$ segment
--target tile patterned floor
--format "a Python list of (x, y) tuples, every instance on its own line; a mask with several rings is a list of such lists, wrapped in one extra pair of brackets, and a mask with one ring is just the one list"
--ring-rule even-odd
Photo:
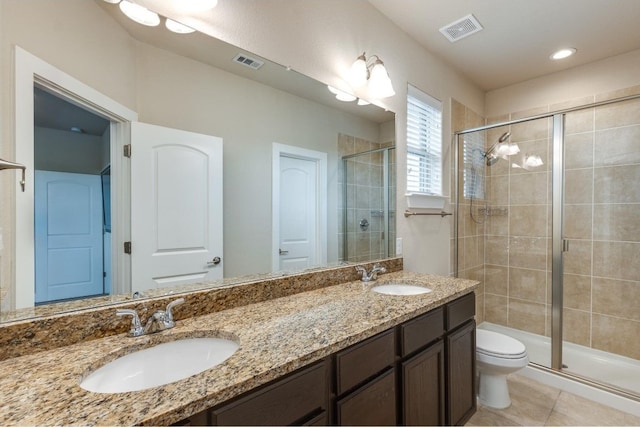
[(640, 418), (617, 410), (601, 404), (560, 390), (516, 374), (508, 376), (509, 387), (512, 404), (509, 408), (500, 410), (478, 405), (478, 410), (466, 425), (471, 426), (622, 426), (640, 426)]

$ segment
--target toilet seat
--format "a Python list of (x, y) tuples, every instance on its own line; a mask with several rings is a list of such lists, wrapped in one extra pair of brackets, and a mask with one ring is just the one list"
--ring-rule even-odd
[(519, 341), (506, 335), (486, 330), (476, 329), (476, 349), (477, 353), (492, 357), (506, 359), (521, 359), (527, 357), (526, 347)]

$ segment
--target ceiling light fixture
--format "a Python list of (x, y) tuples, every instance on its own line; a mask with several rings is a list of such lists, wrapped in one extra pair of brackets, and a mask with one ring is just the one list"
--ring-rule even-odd
[(577, 49), (573, 48), (563, 48), (553, 53), (550, 57), (551, 59), (556, 60), (563, 59), (568, 57), (571, 56), (577, 52)]
[(359, 88), (366, 85), (371, 98), (376, 99), (380, 99), (396, 95), (387, 71), (382, 60), (376, 55), (372, 55), (368, 60), (365, 53), (362, 53), (352, 65), (349, 71), (347, 78), (350, 85), (354, 88)]
[(149, 10), (144, 7), (134, 3), (128, 0), (122, 0), (119, 4), (121, 11), (128, 17), (136, 22), (146, 26), (157, 26), (160, 22), (160, 18), (158, 14)]
[(192, 28), (175, 21), (168, 18), (166, 18), (165, 23), (165, 27), (169, 30), (175, 33), (182, 34), (187, 34), (195, 32), (196, 30)]

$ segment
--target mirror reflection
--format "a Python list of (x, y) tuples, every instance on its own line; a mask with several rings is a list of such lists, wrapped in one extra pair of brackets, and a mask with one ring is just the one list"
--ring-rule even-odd
[[(395, 225), (395, 137), (394, 114), (374, 106), (338, 102), (323, 84), (201, 33), (176, 35), (161, 27), (149, 28), (129, 21), (114, 6), (104, 2), (34, 0), (3, 4), (3, 12), (14, 24), (4, 30), (8, 40), (133, 111), (146, 124), (216, 137), (222, 141), (222, 183), (221, 218), (213, 218), (221, 229), (222, 251), (209, 256), (226, 284), (241, 281), (249, 275), (292, 271), (349, 261), (363, 261), (393, 256)], [(114, 150), (109, 118), (90, 110), (41, 82), (34, 82), (34, 222), (35, 304), (47, 304), (53, 312), (127, 299), (135, 290), (149, 296), (185, 288), (176, 286), (204, 279), (169, 281), (164, 290), (161, 280), (150, 284), (126, 283), (111, 274), (110, 264), (116, 263), (129, 231), (116, 229), (115, 218), (122, 215), (111, 202), (119, 197), (112, 163)], [(72, 241), (64, 251), (58, 238), (66, 233), (71, 241), (83, 223), (99, 224), (92, 236), (94, 258), (86, 259), (73, 255), (85, 242)], [(16, 318), (5, 309), (23, 284), (19, 282), (3, 292), (3, 319)], [(98, 197), (77, 201), (69, 187), (87, 189)], [(249, 57), (263, 64), (257, 69), (242, 64)], [(177, 222), (177, 241), (189, 233)], [(120, 168), (116, 173), (136, 175), (137, 171)], [(83, 303), (58, 303), (88, 297)], [(76, 207), (96, 203), (85, 212)], [(100, 216), (97, 220), (87, 220), (89, 213)], [(119, 209), (135, 209), (134, 202)], [(87, 270), (96, 276), (85, 280)], [(64, 22), (50, 22), (54, 15)], [(135, 226), (124, 221), (120, 228)], [(77, 183), (86, 177), (90, 183)], [(19, 304), (13, 308), (30, 308)]]

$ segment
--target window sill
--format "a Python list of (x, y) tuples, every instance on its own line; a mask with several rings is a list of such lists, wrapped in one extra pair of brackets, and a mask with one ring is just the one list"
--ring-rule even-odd
[(434, 195), (430, 195), (417, 193), (409, 193), (405, 195), (407, 200), (407, 204), (408, 208), (419, 209), (444, 209), (445, 202), (447, 199), (447, 197)]

